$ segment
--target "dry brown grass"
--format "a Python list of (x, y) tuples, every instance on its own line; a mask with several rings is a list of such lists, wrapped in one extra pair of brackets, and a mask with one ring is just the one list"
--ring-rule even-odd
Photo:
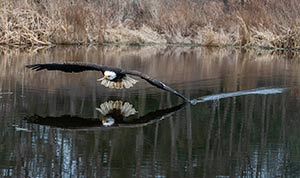
[(22, 0), (14, 1), (4, 0), (0, 2), (0, 44), (27, 44), (36, 45), (59, 44), (114, 43), (176, 43), (199, 44), (210, 46), (239, 45), (240, 46), (261, 46), (275, 48), (300, 48), (300, 32), (299, 28), (300, 20), (300, 4), (295, 0), (276, 0), (272, 1), (250, 0), (242, 4), (238, 1), (234, 0), (228, 0), (228, 6), (224, 6), (223, 1), (211, 1), (205, 0), (201, 1), (179, 0), (122, 1), (115, 0), (107, 1), (52, 0)]
[[(256, 45), (274, 48), (299, 48), (299, 38), (300, 12), (300, 3), (296, 0), (282, 0), (266, 1), (252, 0), (243, 7), (238, 7), (238, 12), (249, 28), (251, 38), (248, 45)], [(256, 11), (250, 11), (254, 9)]]
[(24, 8), (19, 7), (15, 8), (10, 5), (4, 5), (0, 10), (0, 30), (1, 34), (0, 39), (0, 44), (20, 44), (18, 45), (27, 44), (44, 44), (42, 45), (50, 44), (49, 39), (50, 34), (52, 26), (50, 21), (47, 17), (43, 17), (37, 12), (29, 8), (24, 7)]
[(24, 44), (37, 45), (62, 44), (72, 44), (95, 43), (103, 43), (103, 35), (104, 23), (102, 12), (101, 14), (101, 9), (93, 8), (93, 4), (79, 2), (73, 4), (69, 1), (54, 0), (50, 2), (47, 1), (22, 0), (14, 2), (4, 1), (0, 4), (0, 44), (26, 45)]

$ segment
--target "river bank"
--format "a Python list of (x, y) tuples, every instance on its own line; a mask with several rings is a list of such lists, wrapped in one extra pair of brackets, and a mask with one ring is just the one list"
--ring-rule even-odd
[(115, 0), (105, 2), (91, 1), (65, 1), (55, 0), (51, 1), (43, 0), (21, 0), (13, 2), (5, 0), (0, 3), (0, 44), (5, 45), (40, 45), (63, 44), (95, 44), (114, 43), (137, 44), (182, 44), (212, 46), (234, 46), (251, 47), (255, 46), (274, 49), (296, 49), (300, 48), (300, 32), (298, 18), (300, 15), (300, 6), (296, 0), (291, 0), (261, 1), (257, 0), (249, 1), (205, 1), (197, 2), (184, 0), (180, 0), (169, 2), (168, 0), (150, 1), (119, 1)]

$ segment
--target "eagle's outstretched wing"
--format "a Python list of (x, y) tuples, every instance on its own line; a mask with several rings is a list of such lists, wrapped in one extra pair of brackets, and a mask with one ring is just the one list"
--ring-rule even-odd
[(120, 74), (137, 76), (145, 80), (152, 85), (156, 86), (156, 87), (161, 89), (172, 93), (182, 98), (188, 102), (190, 102), (190, 100), (172, 88), (168, 86), (162, 82), (158, 80), (154, 79), (147, 75), (138, 71), (130, 70), (123, 70), (119, 68), (108, 66), (101, 65), (97, 64), (87, 63), (48, 63), (44, 64), (38, 64), (26, 65), (27, 68), (31, 68), (33, 70), (37, 71), (46, 69), (47, 70), (57, 70), (65, 72), (79, 72), (92, 70), (97, 71), (101, 71), (102, 73), (105, 71), (113, 71)]
[(178, 92), (174, 89), (172, 88), (160, 81), (152, 78), (146, 74), (143, 73), (138, 71), (130, 70), (122, 70), (121, 73), (129, 75), (137, 76), (145, 80), (152, 85), (163, 90), (170, 92), (182, 98), (188, 102), (190, 102), (190, 100), (183, 95)]
[(119, 69), (117, 68), (106, 66), (90, 63), (91, 64), (87, 63), (47, 63), (43, 64), (38, 64), (26, 65), (26, 67), (36, 71), (45, 70), (57, 70), (65, 72), (71, 72), (69, 73), (76, 72), (80, 72), (92, 70), (97, 71), (101, 71), (102, 73), (107, 70), (115, 70)]

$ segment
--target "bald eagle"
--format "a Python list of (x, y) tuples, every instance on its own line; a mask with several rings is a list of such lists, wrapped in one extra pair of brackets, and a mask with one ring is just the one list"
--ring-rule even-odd
[(97, 80), (106, 87), (111, 88), (118, 89), (129, 88), (133, 87), (133, 85), (137, 83), (137, 80), (129, 76), (137, 76), (160, 89), (170, 92), (184, 99), (185, 101), (190, 102), (190, 100), (172, 88), (160, 81), (152, 78), (149, 76), (141, 72), (133, 70), (126, 70), (119, 68), (115, 67), (96, 64), (90, 63), (46, 63), (44, 64), (38, 64), (26, 65), (26, 67), (36, 71), (45, 70), (43, 69), (50, 70), (57, 70), (70, 73), (74, 72), (93, 71), (99, 71), (103, 73), (103, 77)]

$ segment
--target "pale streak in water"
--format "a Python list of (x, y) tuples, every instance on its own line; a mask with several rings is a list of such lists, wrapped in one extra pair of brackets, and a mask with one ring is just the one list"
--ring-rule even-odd
[(254, 89), (248, 90), (234, 92), (228, 93), (215, 94), (215, 95), (204, 96), (196, 99), (191, 100), (191, 103), (194, 104), (200, 103), (202, 102), (218, 100), (226, 98), (241, 96), (248, 95), (262, 95), (277, 94), (282, 93), (287, 89), (285, 88), (258, 88)]
[(2, 98), (1, 94), (2, 95), (9, 95), (14, 93), (12, 92), (0, 92), (0, 98)]

